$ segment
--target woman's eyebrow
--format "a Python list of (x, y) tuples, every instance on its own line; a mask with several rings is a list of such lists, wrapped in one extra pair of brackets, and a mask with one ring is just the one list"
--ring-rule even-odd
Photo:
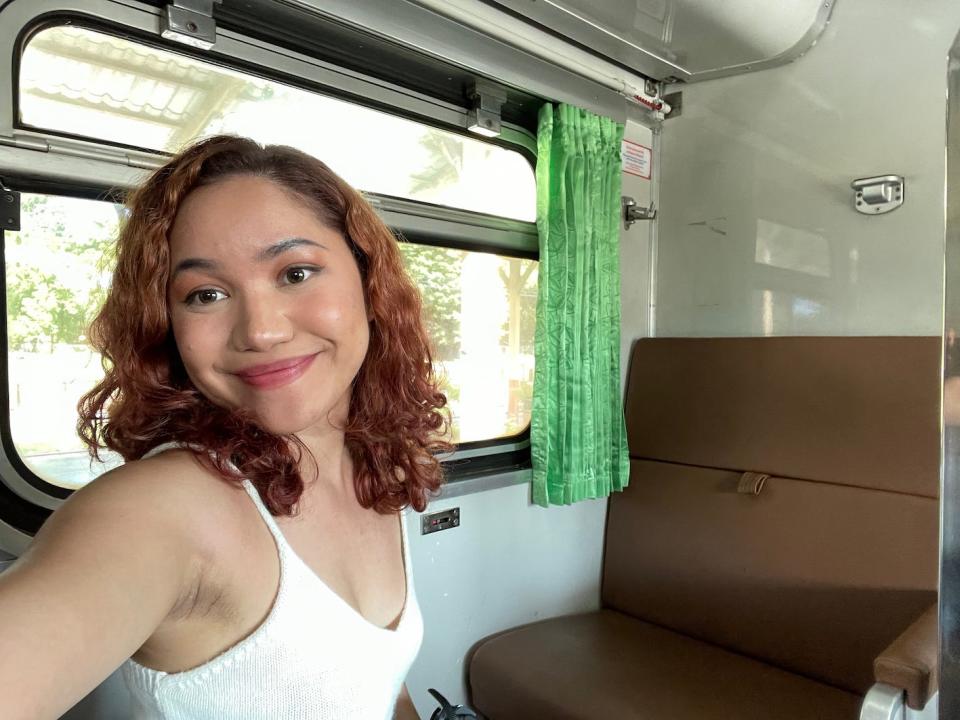
[[(256, 257), (257, 262), (273, 259), (285, 252), (298, 246), (314, 246), (328, 251), (327, 247), (317, 242), (302, 237), (295, 237), (282, 240), (260, 251)], [(219, 263), (212, 260), (201, 258), (185, 258), (177, 263), (171, 274), (171, 282), (182, 272), (195, 269), (209, 271), (215, 271), (220, 267)]]
[(175, 279), (179, 273), (193, 269), (197, 269), (211, 271), (215, 270), (219, 267), (218, 263), (208, 259), (196, 258), (185, 258), (177, 263), (171, 274), (171, 281)]
[(327, 250), (329, 249), (325, 246), (312, 240), (300, 237), (295, 237), (282, 240), (260, 251), (257, 256), (257, 261), (262, 261), (272, 259), (293, 248), (303, 246), (312, 246)]

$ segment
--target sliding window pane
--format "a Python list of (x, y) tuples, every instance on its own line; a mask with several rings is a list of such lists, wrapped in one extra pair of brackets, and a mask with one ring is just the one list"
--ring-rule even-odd
[(442, 130), (401, 117), (81, 27), (61, 26), (40, 31), (29, 42), (21, 60), (18, 92), (21, 122), (27, 126), (170, 153), (201, 137), (219, 133), (247, 135), (261, 142), (293, 145), (321, 159), (354, 186), (365, 191), (527, 221), (535, 220), (535, 181), (532, 167), (520, 153), (477, 139)]

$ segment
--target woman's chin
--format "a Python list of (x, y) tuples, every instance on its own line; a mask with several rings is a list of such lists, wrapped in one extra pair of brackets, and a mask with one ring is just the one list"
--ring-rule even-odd
[(342, 432), (342, 426), (339, 430), (331, 425), (324, 414), (315, 415), (311, 414), (284, 414), (266, 413), (257, 415), (257, 424), (268, 433), (278, 436), (288, 436), (295, 435), (299, 437), (322, 435), (335, 431)]

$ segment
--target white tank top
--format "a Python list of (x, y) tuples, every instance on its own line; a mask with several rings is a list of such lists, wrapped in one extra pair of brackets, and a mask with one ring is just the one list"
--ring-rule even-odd
[[(290, 547), (250, 481), (244, 480), (243, 485), (273, 536), (279, 553), (280, 575), (278, 591), (268, 616), (251, 634), (209, 662), (184, 672), (168, 673), (147, 668), (130, 659), (124, 663), (121, 671), (133, 696), (136, 720), (391, 720), (398, 695), (422, 641), (423, 623), (414, 592), (405, 518), (401, 512), (403, 555), (406, 583), (406, 599), (396, 630), (388, 630), (370, 623), (316, 576)], [(151, 455), (170, 446), (156, 448)]]

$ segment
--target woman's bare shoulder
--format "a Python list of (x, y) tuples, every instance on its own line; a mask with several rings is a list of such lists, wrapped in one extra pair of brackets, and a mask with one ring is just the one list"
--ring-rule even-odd
[(168, 541), (174, 539), (170, 534), (190, 536), (195, 544), (207, 539), (211, 542), (229, 532), (233, 522), (238, 493), (244, 493), (239, 486), (218, 476), (199, 462), (190, 450), (173, 449), (149, 458), (130, 462), (107, 472), (73, 494), (51, 518), (54, 525), (79, 526), (132, 523), (146, 533), (163, 533)]
[[(28, 714), (32, 717), (55, 717), (140, 648), (194, 591), (216, 557), (223, 557), (223, 539), (238, 525), (229, 523), (232, 495), (241, 491), (203, 468), (188, 452), (172, 452), (114, 469), (76, 492), (49, 518), (21, 558), (0, 576), (0, 678), (16, 677), (26, 685), (24, 707), (49, 706), (49, 712)], [(43, 673), (16, 674), (22, 668), (45, 668)]]
[(78, 492), (119, 493), (145, 492), (166, 494), (191, 493), (204, 493), (221, 491), (229, 484), (202, 464), (193, 451), (183, 448), (173, 448), (147, 458), (125, 463), (105, 473)]

